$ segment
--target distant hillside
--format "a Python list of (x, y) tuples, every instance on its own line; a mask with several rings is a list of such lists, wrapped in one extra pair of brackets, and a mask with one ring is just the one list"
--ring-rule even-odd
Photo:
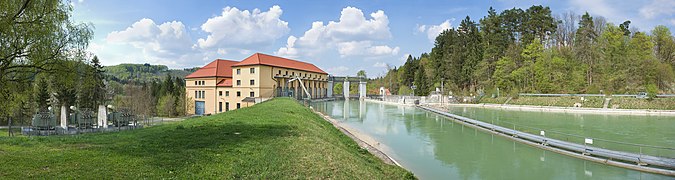
[(179, 69), (168, 69), (168, 67), (164, 65), (152, 65), (145, 63), (147, 64), (123, 64), (112, 66), (106, 66), (102, 69), (105, 69), (106, 79), (123, 83), (125, 82), (134, 81), (150, 82), (156, 80), (162, 80), (169, 74), (174, 77), (178, 77), (182, 78), (195, 71), (199, 68), (197, 67), (193, 68)]

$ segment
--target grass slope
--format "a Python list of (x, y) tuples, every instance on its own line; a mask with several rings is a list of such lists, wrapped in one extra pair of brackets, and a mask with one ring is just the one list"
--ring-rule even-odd
[(399, 167), (386, 164), (360, 147), (353, 141), (320, 117), (292, 100), (279, 98), (250, 107), (207, 117), (196, 118), (174, 123), (117, 133), (106, 133), (69, 136), (0, 138), (0, 177), (12, 179), (39, 178), (60, 179), (64, 178), (127, 179), (152, 178), (205, 179), (290, 179), (391, 179), (414, 178), (411, 173)]
[[(603, 108), (604, 97), (585, 97), (586, 101), (582, 102), (579, 97), (519, 97), (511, 100), (508, 104), (517, 105), (549, 106), (568, 107), (573, 107), (574, 103), (582, 103), (582, 107), (599, 108)], [(656, 98), (651, 100), (645, 99), (640, 99), (632, 97), (612, 97), (608, 108), (612, 108), (615, 107), (621, 109), (648, 109), (671, 110), (675, 110), (675, 98)], [(479, 103), (502, 104), (509, 98), (506, 97), (501, 97), (497, 98), (482, 98)]]

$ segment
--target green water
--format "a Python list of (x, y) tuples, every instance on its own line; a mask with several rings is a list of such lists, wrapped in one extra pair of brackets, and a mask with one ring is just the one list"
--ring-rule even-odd
[[(423, 179), (674, 179), (669, 177), (609, 166), (582, 160), (546, 151), (473, 129), (453, 122), (443, 117), (417, 108), (356, 101), (334, 101), (328, 102), (313, 103), (314, 108), (375, 139), (383, 145), (387, 147), (384, 151), (417, 176)], [(556, 113), (549, 116), (557, 116)]]
[[(585, 138), (589, 138), (594, 139), (594, 146), (624, 151), (639, 153), (641, 147), (634, 145), (627, 145), (616, 142), (621, 142), (654, 146), (667, 147), (675, 149), (675, 117), (671, 116), (618, 115), (547, 112), (533, 111), (508, 110), (491, 108), (471, 107), (449, 107), (449, 112), (466, 117), (511, 128), (515, 126), (517, 130), (538, 134), (543, 130), (548, 137), (579, 143), (583, 143)], [(663, 148), (643, 147), (641, 153), (652, 155), (670, 157), (675, 157), (675, 150), (664, 149)]]

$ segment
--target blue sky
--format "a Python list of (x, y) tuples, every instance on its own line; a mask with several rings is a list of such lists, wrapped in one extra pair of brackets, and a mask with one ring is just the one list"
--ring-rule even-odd
[(610, 22), (617, 24), (629, 19), (639, 31), (650, 31), (655, 25), (665, 25), (671, 28), (675, 27), (675, 0), (630, 0), (620, 1), (598, 0), (576, 0), (544, 1), (518, 0), (427, 1), (416, 0), (402, 1), (197, 1), (189, 0), (171, 1), (149, 0), (120, 0), (114, 1), (72, 0), (71, 4), (74, 8), (73, 19), (77, 22), (93, 23), (95, 35), (88, 49), (99, 57), (105, 66), (123, 63), (140, 63), (163, 64), (173, 68), (181, 68), (202, 66), (217, 58), (236, 60), (241, 60), (256, 52), (292, 58), (313, 63), (329, 73), (339, 75), (354, 75), (358, 70), (365, 69), (370, 77), (383, 75), (386, 65), (400, 66), (409, 53), (415, 56), (428, 51), (433, 47), (432, 39), (442, 30), (456, 26), (467, 15), (476, 21), (487, 14), (487, 9), (491, 6), (500, 11), (515, 7), (525, 9), (533, 5), (550, 6), (556, 16), (568, 11), (580, 14), (587, 11), (595, 16), (603, 16)]

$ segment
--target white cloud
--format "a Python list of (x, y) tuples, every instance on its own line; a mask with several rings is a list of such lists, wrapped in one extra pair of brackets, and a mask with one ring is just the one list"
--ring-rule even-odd
[(373, 18), (368, 20), (367, 20), (360, 9), (353, 7), (347, 7), (342, 10), (339, 22), (330, 21), (326, 27), (327, 35), (337, 41), (349, 41), (372, 40), (385, 40), (391, 38), (391, 34), (389, 30), (389, 23), (388, 18), (382, 9), (369, 15)]
[(281, 8), (275, 5), (266, 12), (262, 12), (258, 9), (254, 9), (251, 13), (247, 10), (241, 11), (235, 7), (225, 7), (221, 15), (208, 19), (200, 28), (209, 34), (206, 39), (200, 38), (198, 44), (200, 48), (209, 49), (216, 47), (219, 48), (237, 48), (270, 45), (277, 39), (287, 34), (290, 30), (288, 26), (288, 22), (281, 20), (280, 17), (283, 12)]
[[(151, 19), (144, 18), (134, 23), (129, 27), (122, 31), (114, 31), (108, 34), (105, 40), (108, 43), (123, 45), (128, 44), (134, 47), (142, 50), (143, 60), (154, 62), (161, 62), (167, 64), (181, 65), (180, 60), (185, 61), (194, 56), (196, 52), (192, 47), (192, 40), (188, 34), (185, 27), (182, 22), (175, 21), (162, 23), (163, 24), (158, 25)], [(96, 46), (104, 47), (106, 45), (97, 45), (90, 48), (96, 48)], [(99, 47), (98, 51), (103, 49)]]
[(445, 21), (438, 25), (418, 25), (417, 29), (419, 32), (426, 33), (428, 39), (432, 42), (434, 42), (436, 38), (439, 34), (445, 30), (452, 28), (451, 22), (454, 22), (454, 18), (446, 20)]
[(327, 71), (329, 74), (338, 75), (345, 75), (350, 68), (349, 68), (345, 66), (339, 66), (335, 67), (332, 67), (327, 69)]
[(351, 41), (349, 42), (342, 42), (337, 44), (339, 53), (342, 57), (351, 56), (379, 56), (394, 55), (398, 54), (400, 48), (398, 47), (391, 48), (391, 47), (385, 45), (377, 46), (373, 46), (371, 41)]
[(641, 16), (648, 19), (652, 19), (661, 15), (671, 16), (671, 15), (675, 14), (675, 1), (671, 0), (655, 0), (650, 3), (642, 7), (639, 11)]
[(377, 63), (373, 64), (373, 67), (378, 68), (387, 68), (387, 64), (383, 62), (375, 62)]
[(287, 43), (285, 47), (279, 48), (276, 54), (282, 56), (292, 57), (307, 56), (314, 56), (336, 48), (341, 57), (359, 56), (370, 57), (396, 55), (400, 48), (398, 47), (391, 47), (387, 45), (381, 45), (385, 41), (391, 39), (391, 34), (389, 30), (389, 20), (385, 13), (381, 10), (370, 14), (371, 19), (367, 19), (360, 9), (352, 7), (346, 7), (341, 11), (341, 15), (338, 22), (331, 21), (326, 24), (320, 21), (312, 23), (312, 27), (299, 37), (291, 36), (287, 39)]

